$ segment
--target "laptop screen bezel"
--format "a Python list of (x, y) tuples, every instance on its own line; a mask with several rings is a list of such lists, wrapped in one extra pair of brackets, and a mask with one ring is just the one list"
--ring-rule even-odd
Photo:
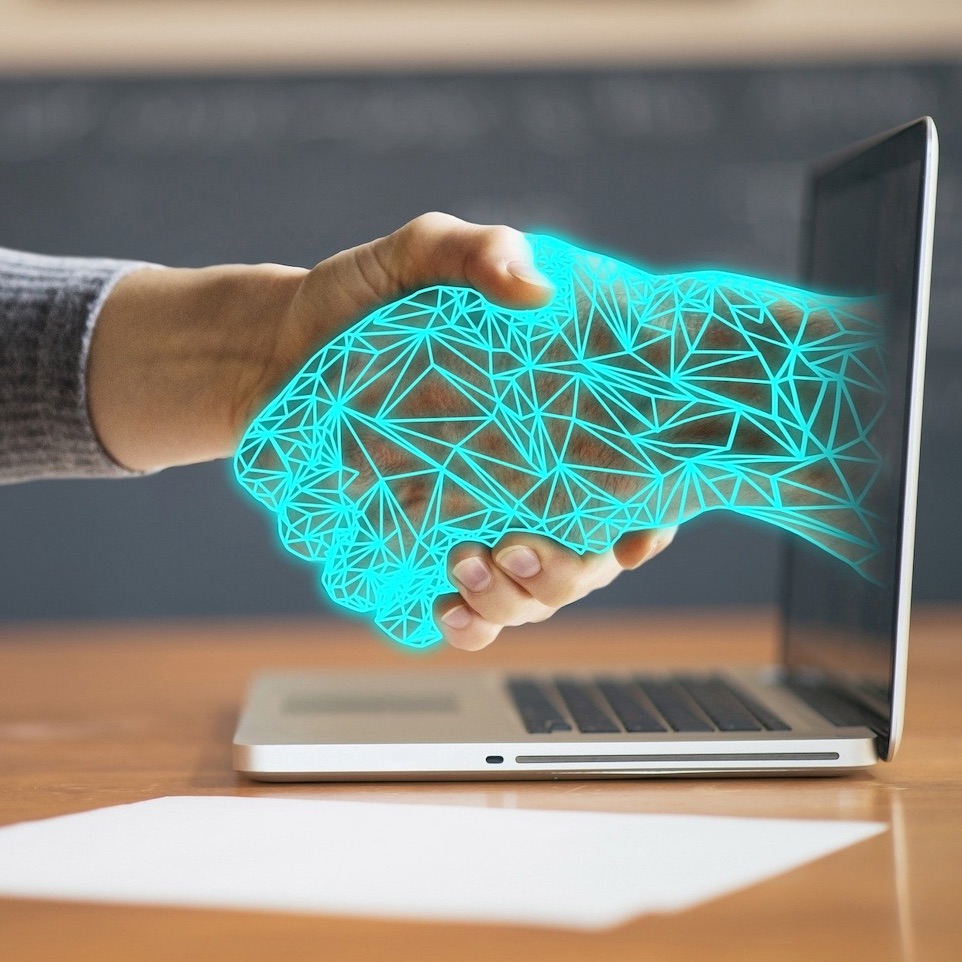
[[(816, 198), (820, 192), (842, 189), (874, 173), (882, 173), (909, 162), (921, 164), (912, 296), (914, 334), (909, 340), (899, 500), (899, 518), (895, 546), (897, 559), (895, 587), (892, 594), (891, 681), (885, 722), (877, 732), (879, 758), (889, 761), (895, 754), (903, 727), (908, 637), (911, 600), (921, 418), (934, 220), (938, 141), (935, 125), (930, 117), (924, 117), (819, 162), (811, 168), (806, 222), (803, 233), (803, 282), (810, 277), (814, 254), (814, 215)], [(781, 657), (783, 668), (805, 661), (791, 647), (791, 601), (804, 586), (794, 575), (795, 539), (784, 539), (781, 615)]]

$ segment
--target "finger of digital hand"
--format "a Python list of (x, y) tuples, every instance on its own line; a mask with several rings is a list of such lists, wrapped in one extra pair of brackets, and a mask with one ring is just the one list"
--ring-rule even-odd
[(607, 552), (579, 554), (549, 539), (538, 536), (508, 535), (492, 549), (476, 544), (462, 544), (452, 551), (448, 564), (449, 576), (460, 592), (441, 597), (436, 604), (435, 619), (447, 644), (466, 650), (479, 650), (494, 641), (504, 627), (544, 621), (558, 610), (609, 584), (625, 569), (637, 567), (654, 557), (671, 543), (676, 529), (661, 529), (628, 533)]

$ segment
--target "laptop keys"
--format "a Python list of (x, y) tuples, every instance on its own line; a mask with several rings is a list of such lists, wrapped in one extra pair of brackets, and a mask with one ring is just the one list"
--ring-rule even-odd
[(627, 732), (663, 732), (669, 729), (660, 721), (653, 712), (641, 704), (633, 685), (608, 679), (598, 679), (597, 687), (615, 713)]
[(680, 682), (680, 687), (699, 707), (718, 730), (724, 732), (757, 731), (763, 730), (763, 726), (741, 702), (730, 688), (718, 679), (713, 678), (706, 680), (685, 679)]
[(509, 692), (528, 732), (532, 734), (548, 734), (561, 731), (571, 731), (572, 727), (546, 694), (542, 686), (532, 680), (514, 679), (508, 682)]
[(762, 725), (764, 729), (771, 731), (788, 731), (792, 728), (775, 713), (754, 699), (741, 691), (737, 691), (737, 698)]
[(589, 686), (572, 680), (560, 679), (556, 681), (556, 686), (579, 730), (583, 733), (599, 734), (604, 733), (617, 733), (623, 730), (596, 702), (589, 691)]
[(637, 686), (666, 720), (674, 731), (683, 732), (710, 732), (715, 730), (713, 725), (693, 704), (685, 695), (680, 685), (672, 681), (658, 681), (638, 677), (636, 681)]
[(788, 731), (791, 727), (775, 714), (719, 677), (698, 677), (681, 676), (673, 678), (638, 677), (634, 679), (598, 678), (593, 681), (562, 678), (544, 682), (526, 678), (516, 678), (509, 681), (508, 690), (528, 732), (532, 734), (578, 731), (588, 734), (649, 733), (670, 732), (690, 733), (776, 731)]

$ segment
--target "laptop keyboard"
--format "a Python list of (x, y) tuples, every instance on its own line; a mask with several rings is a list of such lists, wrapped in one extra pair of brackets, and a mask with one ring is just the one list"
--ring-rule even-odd
[(508, 682), (508, 689), (529, 733), (548, 734), (561, 731), (572, 731), (572, 726), (557, 708), (542, 686), (532, 681), (515, 679)]
[(837, 727), (868, 727), (877, 731), (885, 729), (885, 723), (868, 709), (864, 709), (845, 696), (824, 685), (810, 685), (790, 679), (785, 681), (785, 686), (812, 708)]
[(596, 678), (588, 681), (559, 677), (547, 682), (526, 678), (513, 678), (508, 681), (508, 691), (529, 733), (544, 734), (577, 730), (583, 733), (600, 734), (613, 733), (787, 731), (791, 727), (776, 715), (717, 676), (701, 677), (675, 676), (671, 678)]

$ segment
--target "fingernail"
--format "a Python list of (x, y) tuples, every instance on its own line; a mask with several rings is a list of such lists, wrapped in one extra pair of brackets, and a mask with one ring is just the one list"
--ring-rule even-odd
[(541, 572), (542, 566), (536, 552), (524, 546), (511, 546), (498, 553), (495, 557), (497, 564), (511, 575), (522, 578), (533, 577)]
[(483, 590), (491, 584), (492, 577), (487, 565), (479, 557), (470, 557), (462, 560), (453, 567), (453, 575), (467, 590), (475, 592)]
[(459, 630), (467, 627), (471, 620), (471, 614), (468, 608), (463, 605), (459, 605), (447, 612), (441, 619), (444, 624), (450, 628)]
[(541, 274), (531, 265), (524, 261), (516, 260), (506, 263), (506, 271), (514, 277), (526, 283), (541, 287), (550, 290), (553, 286), (550, 281)]

